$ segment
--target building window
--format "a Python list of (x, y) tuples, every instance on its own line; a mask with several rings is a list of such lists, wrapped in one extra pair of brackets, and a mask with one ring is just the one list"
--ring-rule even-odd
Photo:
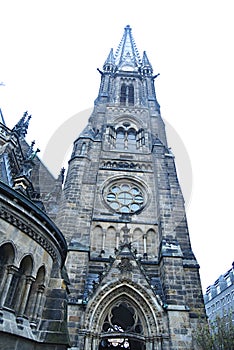
[(84, 155), (86, 152), (86, 143), (84, 142), (83, 141), (80, 153), (80, 155)]
[(128, 86), (128, 101), (129, 105), (134, 105), (134, 88), (132, 84)]
[(126, 84), (122, 84), (121, 88), (120, 99), (120, 103), (122, 104), (126, 104), (126, 99), (127, 89)]
[(139, 148), (143, 146), (144, 144), (145, 146), (145, 138), (144, 131), (145, 130), (141, 129), (137, 132), (137, 148)]
[(124, 82), (121, 86), (120, 95), (120, 103), (123, 105), (134, 105), (134, 88), (133, 84), (127, 85)]
[(108, 313), (104, 321), (102, 331), (102, 339), (99, 346), (99, 350), (110, 349), (133, 349), (140, 350), (145, 348), (142, 344), (131, 338), (134, 334), (143, 335), (143, 328), (136, 310), (130, 303), (123, 301), (115, 304)]
[(226, 279), (227, 287), (229, 287), (232, 283), (230, 276), (229, 275)]
[(105, 189), (104, 193), (104, 197), (105, 201), (110, 208), (116, 212), (121, 213), (126, 213), (132, 214), (141, 210), (145, 204), (145, 196), (142, 189), (137, 185), (133, 182), (126, 182), (118, 181)]
[(111, 147), (111, 148), (115, 148), (117, 150), (124, 150), (129, 151), (129, 150), (133, 152), (138, 150), (142, 150), (145, 145), (145, 132), (143, 128), (139, 128), (133, 123), (126, 120), (126, 121), (118, 124), (114, 126), (110, 125), (106, 125), (106, 136), (105, 134), (106, 139)]
[(28, 296), (29, 291), (31, 286), (32, 280), (30, 277), (32, 270), (33, 262), (31, 256), (27, 256), (22, 259), (20, 264), (19, 269), (14, 271), (14, 273), (12, 273), (12, 277), (10, 283), (8, 293), (5, 300), (4, 305), (5, 306), (16, 311), (16, 313), (24, 314), (25, 308), (27, 302)]
[(4, 243), (0, 248), (0, 307), (4, 304), (6, 296), (7, 296), (8, 292), (8, 290), (6, 290), (7, 285), (12, 277), (9, 273), (10, 266), (12, 266), (14, 262), (15, 256), (15, 254), (13, 246), (9, 243)]

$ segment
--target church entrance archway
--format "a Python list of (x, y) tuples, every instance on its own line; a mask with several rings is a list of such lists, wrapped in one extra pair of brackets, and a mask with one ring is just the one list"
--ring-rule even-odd
[(133, 306), (130, 302), (126, 300), (122, 301), (121, 300), (114, 303), (111, 308), (107, 312), (102, 326), (101, 339), (98, 350), (105, 350), (109, 349), (118, 350), (118, 349), (125, 350), (145, 350), (145, 346), (142, 323), (138, 312), (135, 306)]

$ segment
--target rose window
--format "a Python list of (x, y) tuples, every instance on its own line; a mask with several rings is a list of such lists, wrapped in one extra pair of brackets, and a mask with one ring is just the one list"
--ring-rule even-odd
[(122, 213), (134, 213), (138, 211), (143, 207), (145, 203), (143, 191), (135, 184), (126, 182), (127, 183), (116, 183), (111, 185), (107, 190), (105, 196), (105, 201), (111, 208), (117, 212)]

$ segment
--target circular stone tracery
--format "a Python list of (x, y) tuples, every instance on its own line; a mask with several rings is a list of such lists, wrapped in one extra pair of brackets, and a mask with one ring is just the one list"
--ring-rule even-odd
[(143, 192), (135, 183), (125, 182), (116, 182), (107, 188), (105, 192), (105, 200), (109, 207), (110, 207), (117, 212), (122, 213), (134, 213), (142, 209), (145, 203), (145, 200)]

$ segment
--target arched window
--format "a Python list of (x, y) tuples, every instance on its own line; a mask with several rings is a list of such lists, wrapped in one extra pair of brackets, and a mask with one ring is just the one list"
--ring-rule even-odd
[(104, 254), (105, 248), (105, 235), (103, 229), (100, 225), (96, 225), (93, 231), (93, 235), (94, 239), (92, 243), (92, 251), (97, 254), (101, 256), (102, 256), (103, 252)]
[(117, 131), (116, 138), (122, 140), (123, 140), (125, 136), (125, 132), (124, 128), (121, 127), (117, 129)]
[(156, 255), (157, 257), (158, 249), (158, 244), (156, 238), (156, 233), (153, 229), (149, 229), (146, 234), (147, 238), (147, 253), (149, 258), (155, 258)]
[(127, 89), (126, 84), (122, 84), (121, 88), (120, 99), (120, 103), (122, 104), (126, 104), (127, 93)]
[(141, 129), (137, 132), (137, 148), (139, 148), (144, 145), (145, 145), (145, 138), (144, 131), (145, 130)]
[(99, 346), (99, 350), (110, 349), (127, 349), (144, 350), (145, 346), (143, 342), (139, 341), (140, 337), (143, 333), (143, 328), (136, 308), (132, 306), (129, 302), (124, 300), (115, 303), (107, 314), (103, 324), (102, 331), (102, 339)]
[(80, 155), (84, 155), (86, 151), (86, 143), (84, 142), (83, 141), (80, 153)]
[(136, 138), (136, 133), (135, 129), (132, 128), (128, 130), (128, 140), (134, 140), (135, 142)]
[(128, 101), (129, 105), (134, 105), (134, 88), (132, 84), (131, 83), (128, 87)]
[(120, 103), (123, 105), (134, 105), (134, 88), (133, 84), (127, 85), (124, 82), (121, 86), (120, 93)]
[(4, 303), (5, 298), (7, 294), (7, 292), (6, 288), (8, 284), (11, 277), (12, 276), (8, 275), (8, 271), (9, 267), (13, 265), (15, 257), (15, 254), (13, 246), (9, 243), (5, 243), (7, 244), (3, 244), (0, 248), (0, 305), (1, 307), (3, 302)]
[(31, 256), (27, 256), (22, 259), (19, 269), (12, 275), (11, 282), (9, 288), (8, 293), (6, 297), (4, 305), (9, 308), (14, 310), (18, 313), (23, 314), (25, 310), (26, 305), (30, 288), (32, 282), (31, 275), (33, 264)]
[(125, 147), (125, 139), (126, 139), (125, 135), (125, 131), (123, 127), (119, 127), (116, 132), (116, 148), (120, 149), (124, 149)]
[(132, 245), (133, 249), (135, 249), (137, 254), (140, 254), (138, 255), (143, 256), (143, 241), (142, 236), (143, 238), (143, 233), (141, 229), (140, 228), (136, 228), (133, 233)]
[[(14, 250), (11, 244), (9, 243), (7, 243), (0, 247), (0, 286), (1, 286), (4, 279), (4, 277), (6, 269), (7, 266), (13, 263), (14, 259)], [(2, 288), (0, 289), (1, 291), (2, 289)]]
[(129, 128), (127, 132), (128, 136), (127, 135), (128, 142), (128, 149), (134, 150), (135, 148), (136, 150), (136, 130), (134, 128), (130, 128), (130, 130)]
[(40, 316), (41, 312), (40, 308), (41, 306), (41, 301), (45, 288), (45, 267), (41, 266), (38, 271), (37, 274), (36, 278), (31, 288), (28, 300), (25, 314), (30, 318), (30, 322), (32, 323), (36, 323), (39, 316)]
[(122, 124), (115, 127), (113, 126), (108, 126), (106, 130), (107, 140), (108, 140), (111, 147), (115, 148), (119, 150), (127, 150), (134, 151), (142, 148), (145, 144), (145, 133), (143, 129), (142, 128), (138, 129), (134, 124), (128, 121), (127, 121), (122, 123)]
[(112, 226), (110, 226), (107, 228), (106, 235), (105, 250), (108, 256), (112, 254), (113, 254), (115, 245), (116, 245), (116, 229)]

